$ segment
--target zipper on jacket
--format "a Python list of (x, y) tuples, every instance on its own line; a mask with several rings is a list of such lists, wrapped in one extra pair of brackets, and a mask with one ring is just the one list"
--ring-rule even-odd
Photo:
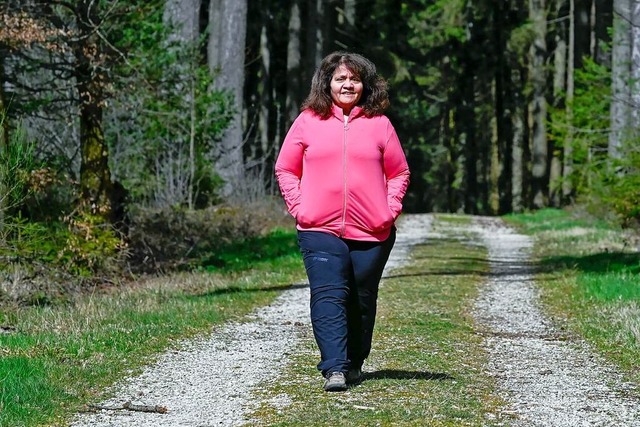
[(343, 124), (343, 198), (342, 221), (341, 226), (340, 237), (344, 237), (345, 233), (346, 223), (347, 197), (347, 137), (348, 123), (349, 117), (345, 117)]

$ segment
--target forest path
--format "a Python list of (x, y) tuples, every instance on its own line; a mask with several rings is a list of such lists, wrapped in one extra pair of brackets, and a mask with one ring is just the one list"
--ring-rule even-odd
[[(538, 296), (533, 285), (533, 275), (528, 264), (531, 240), (504, 226), (499, 219), (478, 217), (470, 227), (450, 230), (458, 237), (472, 235), (476, 242), (488, 248), (491, 273), (474, 307), (477, 322), (486, 337), (484, 342), (490, 361), (486, 374), (496, 378), (500, 394), (509, 405), (502, 412), (516, 416), (515, 426), (640, 426), (640, 411), (626, 393), (632, 386), (624, 383), (620, 375), (581, 343), (568, 340), (546, 320), (538, 307)], [(137, 404), (166, 406), (169, 411), (164, 414), (106, 410), (78, 415), (71, 425), (75, 427), (173, 427), (238, 426), (252, 422), (245, 417), (257, 403), (255, 393), (262, 383), (272, 380), (289, 361), (288, 355), (296, 352), (304, 331), (310, 329), (308, 314), (308, 285), (297, 285), (283, 293), (269, 306), (259, 309), (243, 323), (231, 323), (217, 329), (208, 337), (184, 343), (180, 350), (166, 353), (139, 376), (126, 379), (114, 386), (113, 398), (100, 404), (107, 406), (119, 406), (126, 402)], [(432, 233), (433, 215), (403, 215), (398, 227), (398, 238), (387, 265), (387, 271), (409, 262), (411, 246), (442, 236)], [(289, 405), (288, 396), (280, 395), (271, 398), (269, 403), (278, 406)]]
[(484, 330), (485, 339), (484, 344), (489, 356), (488, 374), (495, 377), (502, 397), (509, 405), (503, 411), (518, 416), (513, 426), (567, 427), (584, 426), (640, 426), (640, 410), (637, 399), (630, 397), (635, 386), (625, 383), (620, 373), (592, 351), (587, 344), (558, 330), (544, 315), (540, 309), (538, 292), (535, 286), (530, 256), (533, 243), (530, 237), (518, 234), (495, 218), (476, 218), (474, 230), (487, 248), (491, 272), (489, 281), (481, 290), (475, 305), (475, 314), (478, 327)]

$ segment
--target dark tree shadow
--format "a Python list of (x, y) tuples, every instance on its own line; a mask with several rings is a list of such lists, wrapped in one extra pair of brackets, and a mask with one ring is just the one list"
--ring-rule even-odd
[(617, 272), (627, 272), (632, 274), (636, 274), (640, 273), (640, 253), (612, 252), (603, 252), (581, 256), (556, 256), (547, 258), (543, 261), (542, 266), (545, 271), (555, 271), (561, 268), (572, 268), (577, 269), (583, 272), (592, 273)]
[(363, 373), (362, 381), (387, 379), (410, 380), (436, 380), (441, 381), (454, 379), (455, 378), (446, 373), (441, 373), (425, 371), (409, 371), (385, 369), (376, 371)]
[(249, 293), (271, 291), (282, 292), (293, 289), (304, 288), (309, 288), (309, 283), (293, 283), (295, 284), (279, 285), (275, 285), (256, 287), (249, 287), (233, 286), (222, 288), (220, 288), (194, 294), (188, 294), (183, 296), (184, 299), (195, 299), (205, 297), (209, 297), (221, 295), (240, 293)]

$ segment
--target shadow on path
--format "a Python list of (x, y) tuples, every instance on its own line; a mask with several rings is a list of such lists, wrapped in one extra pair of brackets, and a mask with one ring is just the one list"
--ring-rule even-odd
[(449, 375), (450, 374), (424, 371), (415, 371), (393, 370), (386, 369), (370, 372), (364, 372), (363, 375), (362, 381), (386, 379), (411, 380), (451, 380), (455, 378)]
[(252, 287), (232, 286), (210, 290), (209, 291), (186, 295), (182, 297), (186, 299), (191, 299), (221, 295), (240, 293), (247, 293), (271, 291), (283, 292), (289, 290), (309, 287), (309, 283), (294, 283), (296, 284), (278, 285), (273, 285), (257, 287)]

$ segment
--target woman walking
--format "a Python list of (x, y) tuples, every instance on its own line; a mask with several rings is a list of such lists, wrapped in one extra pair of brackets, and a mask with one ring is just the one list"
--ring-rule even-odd
[(347, 384), (360, 381), (363, 363), (370, 353), (376, 313), (378, 289), (383, 270), (395, 240), (395, 222), (402, 210), (402, 203), (409, 181), (408, 164), (394, 128), (384, 113), (389, 104), (386, 82), (378, 75), (374, 64), (361, 55), (347, 52), (334, 52), (323, 59), (313, 77), (310, 92), (283, 142), (276, 164), (276, 177), (289, 212), (296, 220), (298, 239), (310, 285), (310, 303), (312, 327), (321, 358), (318, 367), (325, 379), (324, 388), (327, 392), (347, 390)]

